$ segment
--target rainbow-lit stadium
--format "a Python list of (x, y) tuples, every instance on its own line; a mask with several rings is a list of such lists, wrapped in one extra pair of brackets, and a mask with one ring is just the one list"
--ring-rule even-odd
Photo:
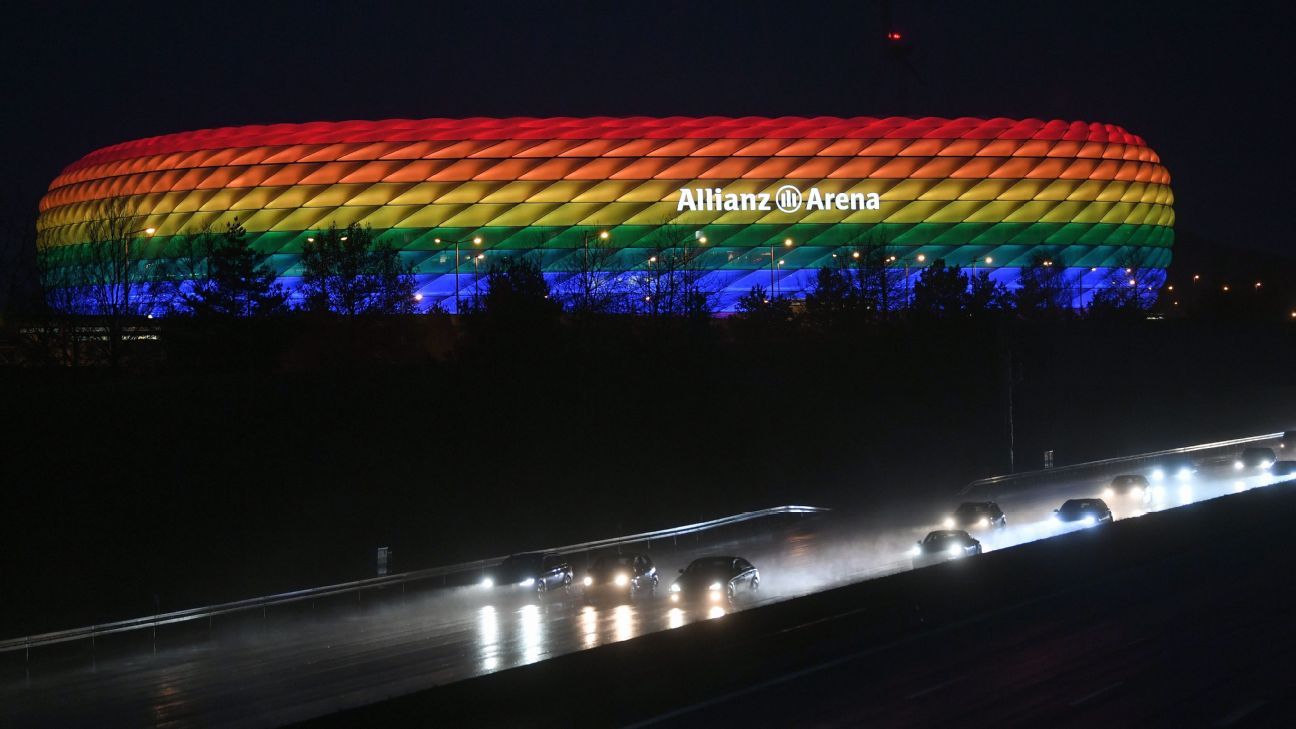
[(299, 282), (301, 249), (322, 228), (360, 223), (397, 250), (414, 271), (420, 307), (457, 308), (456, 291), (477, 291), (492, 260), (526, 253), (536, 259), (552, 287), (560, 287), (587, 263), (591, 238), (612, 249), (599, 263), (629, 276), (650, 271), (663, 249), (685, 248), (701, 288), (715, 294), (716, 309), (727, 310), (756, 285), (795, 296), (811, 287), (817, 270), (865, 240), (884, 241), (906, 274), (937, 259), (985, 272), (1012, 288), (1023, 267), (1042, 254), (1067, 266), (1077, 306), (1118, 267), (1132, 260), (1161, 277), (1170, 260), (1174, 218), (1168, 172), (1142, 138), (1107, 124), (1027, 119), (855, 118), (598, 117), (594, 118), (486, 118), (329, 122), (223, 128), (146, 138), (94, 151), (63, 170), (41, 201), (37, 232), (44, 251), (93, 243), (94, 220), (113, 204), (129, 211), (134, 229), (152, 231), (133, 249), (138, 267), (173, 255), (173, 242), (188, 232), (240, 222), (287, 288)]

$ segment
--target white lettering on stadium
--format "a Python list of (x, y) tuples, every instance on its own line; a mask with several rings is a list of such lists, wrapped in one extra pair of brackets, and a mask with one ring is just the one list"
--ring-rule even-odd
[(786, 213), (796, 212), (804, 208), (806, 212), (829, 210), (847, 211), (880, 210), (881, 204), (880, 196), (877, 192), (861, 193), (843, 193), (823, 192), (814, 186), (803, 194), (793, 187), (786, 185), (779, 189), (777, 199), (769, 193), (724, 193), (722, 188), (681, 188), (676, 212), (772, 211), (776, 209)]

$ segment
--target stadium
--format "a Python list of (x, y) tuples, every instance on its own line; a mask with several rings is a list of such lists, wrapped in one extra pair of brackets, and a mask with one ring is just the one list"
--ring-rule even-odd
[(37, 227), (42, 256), (98, 244), (95, 232), (109, 210), (128, 211), (130, 271), (142, 272), (176, 254), (176, 243), (187, 233), (239, 223), (289, 290), (301, 280), (300, 253), (322, 228), (360, 224), (398, 251), (414, 273), (419, 307), (456, 311), (481, 288), (490, 266), (502, 257), (529, 256), (557, 291), (593, 274), (615, 281), (635, 297), (635, 284), (669, 266), (689, 272), (722, 312), (755, 286), (784, 296), (804, 296), (821, 267), (839, 265), (866, 246), (884, 246), (888, 265), (907, 289), (922, 267), (938, 260), (989, 274), (1012, 289), (1024, 268), (1046, 261), (1065, 267), (1072, 305), (1080, 306), (1120, 268), (1139, 266), (1144, 284), (1159, 287), (1171, 257), (1174, 214), (1168, 171), (1142, 138), (1110, 124), (1028, 119), (856, 118), (597, 117), (593, 118), (484, 118), (331, 122), (221, 128), (153, 137), (105, 147), (71, 164), (53, 181), (41, 202)]

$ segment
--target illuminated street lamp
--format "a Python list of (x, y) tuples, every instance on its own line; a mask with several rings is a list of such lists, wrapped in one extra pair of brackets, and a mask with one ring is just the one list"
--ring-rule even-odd
[[(777, 290), (778, 282), (776, 279), (776, 265), (775, 246), (771, 241), (770, 248), (770, 252), (771, 266), (770, 270), (771, 282), (770, 290), (777, 296)], [(794, 244), (793, 238), (784, 238), (783, 245), (787, 248), (792, 248)], [(777, 262), (780, 266), (782, 261)]]
[[(455, 292), (455, 314), (460, 313), (460, 286), (459, 279), (460, 257), (460, 250), (461, 242), (457, 240), (453, 241), (444, 241), (438, 237), (433, 240), (438, 245), (445, 244), (453, 244), (454, 248), (454, 270)], [(473, 245), (481, 245), (483, 239), (479, 236), (475, 236), (471, 241)]]

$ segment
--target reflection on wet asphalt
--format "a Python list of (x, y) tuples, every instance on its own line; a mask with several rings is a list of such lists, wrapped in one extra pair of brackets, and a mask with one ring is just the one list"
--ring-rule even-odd
[[(352, 612), (270, 623), (224, 633), (191, 646), (80, 661), (72, 665), (39, 664), (29, 677), (6, 675), (0, 682), (0, 726), (273, 726), (494, 671), (502, 670), (699, 621), (723, 618), (726, 613), (908, 568), (906, 553), (916, 539), (937, 526), (957, 499), (933, 507), (929, 522), (859, 530), (839, 522), (819, 531), (791, 531), (676, 553), (653, 553), (663, 580), (657, 594), (629, 600), (587, 604), (579, 587), (553, 591), (540, 600), (475, 586), (422, 593)], [(677, 570), (699, 554), (727, 554), (745, 556), (762, 571), (759, 594), (730, 604), (675, 604), (664, 598)], [(998, 498), (1009, 519), (1008, 528), (977, 534), (988, 551), (1070, 531), (1050, 521), (1052, 510), (1067, 497), (1100, 496), (1106, 479), (1094, 479)], [(1119, 496), (1109, 499), (1117, 519), (1126, 518), (1272, 483), (1267, 475), (1239, 477), (1224, 473), (1203, 476), (1188, 483), (1172, 483), (1150, 502)]]

